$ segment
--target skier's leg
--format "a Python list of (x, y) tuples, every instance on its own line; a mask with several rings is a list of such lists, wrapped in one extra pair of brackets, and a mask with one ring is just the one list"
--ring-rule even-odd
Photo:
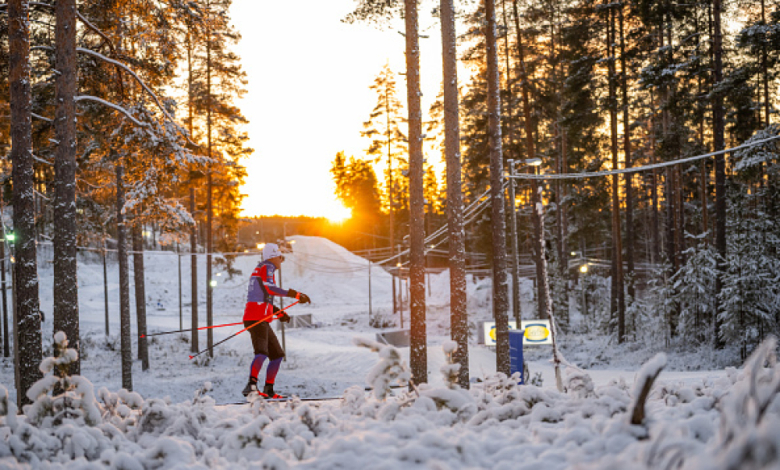
[[(249, 331), (255, 355), (250, 366), (250, 375), (248, 383), (242, 393), (245, 397), (254, 390), (257, 390), (257, 378), (264, 362), (268, 355), (268, 323), (263, 323), (253, 327), (248, 330)], [(246, 328), (253, 325), (256, 321), (248, 320), (244, 322)]]
[(269, 358), (270, 360), (266, 374), (264, 393), (270, 397), (281, 397), (274, 392), (274, 383), (282, 361), (285, 356), (285, 353), (278, 339), (273, 331), (269, 327), (268, 344)]
[(250, 383), (256, 384), (259, 373), (262, 368), (263, 364), (267, 357), (265, 354), (259, 353), (261, 354), (256, 354), (251, 364), (250, 369)]
[(275, 378), (278, 372), (283, 358), (278, 358), (270, 361), (266, 373), (266, 379), (265, 383), (272, 385), (275, 383)]

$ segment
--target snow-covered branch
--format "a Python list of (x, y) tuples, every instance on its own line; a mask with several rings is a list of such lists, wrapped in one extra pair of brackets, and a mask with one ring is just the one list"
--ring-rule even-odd
[(77, 51), (100, 59), (108, 63), (110, 63), (123, 69), (131, 75), (152, 98), (155, 102), (160, 110), (169, 121), (176, 126), (179, 131), (184, 135), (189, 143), (194, 146), (199, 147), (198, 145), (191, 141), (184, 131), (170, 115), (162, 104), (157, 96), (133, 70), (124, 64), (97, 52), (89, 49), (77, 47)]
[(53, 166), (53, 163), (49, 162), (49, 161), (39, 157), (33, 154), (33, 156), (32, 154), (34, 160), (48, 165)]
[(110, 49), (113, 51), (115, 50), (113, 43), (109, 37), (103, 32), (95, 26), (87, 19), (77, 10), (76, 14), (79, 19), (86, 27), (94, 32), (103, 38), (106, 43), (108, 43)]
[(76, 102), (84, 100), (97, 102), (114, 109), (124, 114), (134, 123), (139, 126), (143, 127), (147, 126), (143, 123), (142, 123), (132, 116), (128, 110), (120, 106), (97, 97), (89, 95), (81, 95), (74, 98)]
[(53, 122), (53, 119), (47, 118), (43, 116), (39, 115), (35, 113), (30, 113), (32, 117), (36, 118), (37, 119), (42, 120), (46, 122)]

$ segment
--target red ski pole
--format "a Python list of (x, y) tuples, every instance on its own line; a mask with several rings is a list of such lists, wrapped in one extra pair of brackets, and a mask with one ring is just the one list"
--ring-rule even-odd
[(273, 317), (278, 318), (281, 313), (300, 302), (301, 301), (297, 300), (286, 307), (275, 312), (259, 320), (248, 327), (245, 328), (222, 340), (215, 344), (210, 348), (206, 348), (200, 351), (193, 355), (188, 356), (190, 360), (217, 346), (240, 334), (257, 325), (266, 321)]
[[(140, 335), (140, 338), (156, 336), (183, 332), (187, 332), (192, 331), (191, 327), (190, 329), (183, 329), (172, 331), (161, 332), (148, 334), (144, 335)], [(223, 324), (217, 325), (207, 326), (196, 328), (196, 330), (200, 330), (216, 328), (230, 326), (234, 326), (243, 324), (243, 322), (238, 322), (234, 323)]]

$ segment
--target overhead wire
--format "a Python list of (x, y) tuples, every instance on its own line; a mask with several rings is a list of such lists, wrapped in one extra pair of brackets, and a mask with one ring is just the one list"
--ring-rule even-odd
[(527, 180), (554, 180), (581, 179), (614, 175), (635, 173), (677, 165), (692, 162), (711, 157), (754, 147), (758, 145), (780, 139), (780, 135), (758, 140), (735, 147), (671, 161), (642, 166), (619, 169), (615, 169), (607, 171), (580, 173), (548, 174), (513, 173), (508, 176), (509, 178)]

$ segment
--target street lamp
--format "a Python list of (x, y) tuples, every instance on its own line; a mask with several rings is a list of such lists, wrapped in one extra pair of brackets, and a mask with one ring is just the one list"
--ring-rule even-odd
[(583, 320), (587, 315), (587, 310), (586, 287), (586, 277), (585, 275), (589, 272), (589, 268), (587, 263), (580, 265), (579, 271), (582, 275), (580, 282), (581, 284), (581, 294), (582, 298), (581, 302), (582, 306)]
[(508, 160), (510, 176), (509, 187), (509, 195), (511, 203), (511, 215), (512, 257), (512, 273), (513, 285), (512, 289), (513, 303), (513, 313), (518, 326), (520, 323), (521, 317), (519, 298), (519, 262), (518, 258), (519, 254), (519, 246), (517, 230), (516, 210), (515, 182), (513, 177), (517, 174), (517, 170), (526, 166), (538, 167), (543, 163), (540, 158), (517, 160), (512, 159)]

